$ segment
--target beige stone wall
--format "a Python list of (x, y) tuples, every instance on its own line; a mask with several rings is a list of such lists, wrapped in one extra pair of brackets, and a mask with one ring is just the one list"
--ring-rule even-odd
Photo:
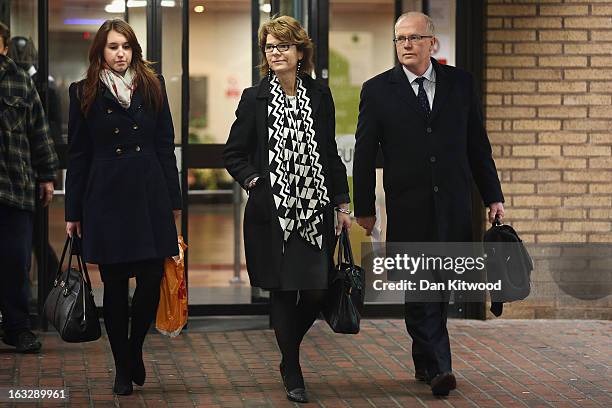
[[(551, 0), (529, 1), (488, 0), (486, 10), (485, 71), (485, 94), (486, 124), (506, 197), (507, 219), (528, 243), (612, 243), (612, 1)], [(551, 300), (515, 303), (506, 308), (506, 317), (612, 318), (612, 300), (580, 301), (560, 294)], [(536, 268), (532, 279), (537, 282), (552, 281), (551, 272)]]

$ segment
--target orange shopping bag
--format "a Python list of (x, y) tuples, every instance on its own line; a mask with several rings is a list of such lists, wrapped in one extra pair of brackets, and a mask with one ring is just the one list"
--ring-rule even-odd
[(178, 236), (179, 255), (177, 256), (166, 258), (164, 264), (164, 275), (161, 282), (160, 289), (160, 300), (157, 311), (156, 323), (156, 327), (158, 331), (167, 336), (174, 337), (178, 335), (186, 323), (188, 310), (187, 305), (187, 294), (184, 270), (184, 251), (187, 247), (183, 240), (183, 236)]

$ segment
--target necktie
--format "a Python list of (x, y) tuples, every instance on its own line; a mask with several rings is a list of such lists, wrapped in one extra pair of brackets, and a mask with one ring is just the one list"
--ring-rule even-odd
[(420, 77), (413, 80), (419, 84), (417, 99), (419, 104), (423, 110), (427, 117), (429, 117), (430, 113), (431, 112), (429, 103), (424, 87), (424, 82), (426, 78), (422, 77)]

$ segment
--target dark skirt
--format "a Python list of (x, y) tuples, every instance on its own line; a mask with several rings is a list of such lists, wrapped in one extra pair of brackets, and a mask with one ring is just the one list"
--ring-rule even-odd
[(330, 258), (325, 241), (321, 250), (310, 245), (302, 238), (294, 232), (289, 238), (285, 246), (282, 262), (280, 287), (275, 290), (303, 290), (324, 289), (328, 289), (328, 283), (330, 264)]
[(127, 280), (133, 277), (139, 278), (143, 275), (148, 275), (148, 277), (162, 278), (164, 271), (164, 264), (165, 258), (157, 258), (138, 261), (110, 264), (98, 264), (102, 282)]

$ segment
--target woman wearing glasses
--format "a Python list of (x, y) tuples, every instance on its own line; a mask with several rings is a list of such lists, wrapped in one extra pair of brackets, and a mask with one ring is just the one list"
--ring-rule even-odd
[(311, 79), (313, 46), (305, 30), (291, 17), (281, 16), (263, 24), (258, 35), (262, 58), (261, 72), (264, 77), (258, 86), (244, 89), (224, 152), (225, 165), (231, 175), (249, 194), (244, 216), (244, 233), (246, 260), (251, 285), (271, 291), (271, 318), (282, 357), (280, 371), (289, 400), (299, 402), (308, 401), (299, 360), (299, 350), (302, 339), (319, 314), (328, 284), (328, 274), (333, 268), (332, 255), (337, 235), (345, 228), (350, 228), (349, 193), (345, 167), (338, 154), (335, 139), (334, 103), (329, 88)]
[[(69, 147), (66, 186), (65, 209), (68, 235), (82, 237), (82, 254), (85, 261), (98, 264), (104, 285), (103, 316), (116, 367), (113, 391), (118, 395), (132, 394), (132, 382), (143, 386), (146, 375), (142, 352), (144, 339), (157, 310), (164, 258), (178, 254), (175, 218), (180, 214), (181, 200), (174, 148), (174, 131), (163, 79), (155, 74), (150, 63), (143, 59), (141, 48), (131, 27), (121, 19), (106, 20), (97, 32), (89, 52), (89, 67), (85, 79), (69, 86), (70, 103), (68, 131)], [(134, 275), (138, 284), (131, 303), (131, 322), (129, 329), (128, 282)]]

